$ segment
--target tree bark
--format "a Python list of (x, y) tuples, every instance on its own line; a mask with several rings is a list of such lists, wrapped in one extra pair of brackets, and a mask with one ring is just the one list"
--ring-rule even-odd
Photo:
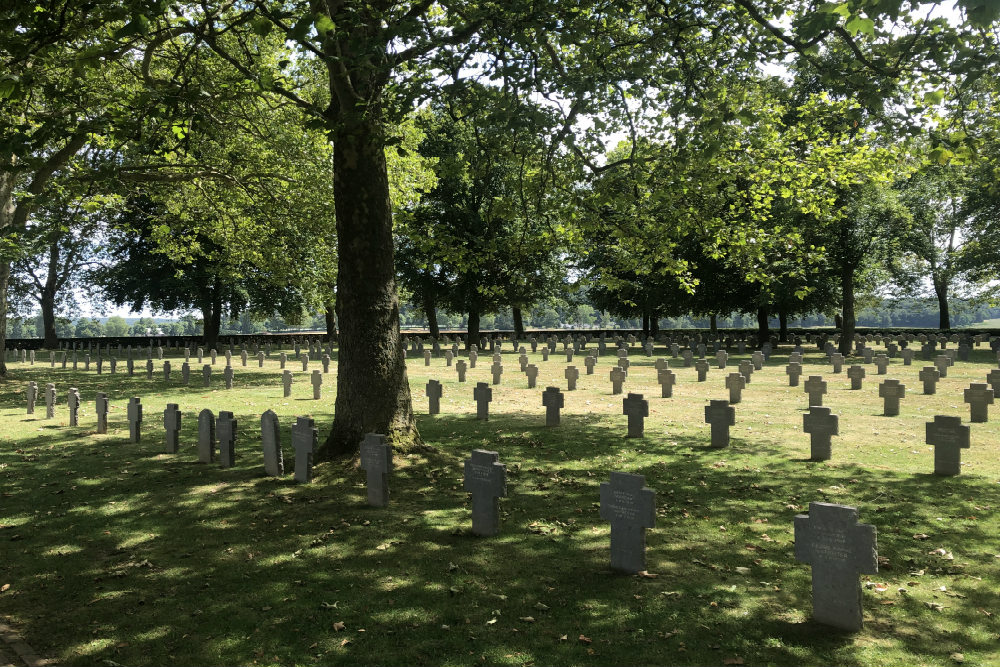
[(642, 314), (642, 333), (644, 339), (649, 335), (650, 317), (648, 312), (644, 310)]
[(852, 349), (856, 326), (854, 286), (854, 272), (852, 267), (848, 267), (841, 270), (842, 307), (841, 337), (838, 348), (839, 352), (846, 357), (850, 355)]
[(524, 331), (521, 307), (514, 306), (516, 307), (512, 307), (512, 317), (514, 325), (515, 342), (524, 338)]
[(334, 303), (331, 301), (327, 301), (324, 306), (325, 308), (325, 320), (328, 338), (331, 343), (335, 342), (337, 334), (335, 307)]
[(650, 334), (655, 338), (659, 331), (658, 315), (655, 311), (650, 314)]
[(770, 334), (769, 333), (768, 310), (766, 306), (760, 306), (757, 311), (758, 331), (758, 345), (761, 345), (768, 340)]
[(468, 350), (470, 345), (474, 344), (478, 346), (480, 335), (480, 313), (476, 310), (472, 310), (470, 309), (467, 326), (467, 331), (466, 350)]
[(365, 433), (384, 433), (396, 447), (419, 440), (414, 420), (405, 362), (405, 351), (400, 333), (399, 304), (395, 277), (391, 209), (382, 128), (378, 125), (379, 111), (372, 105), (365, 114), (351, 114), (332, 130), (334, 192), (338, 243), (337, 312), (340, 348), (334, 421), (328, 438), (317, 453), (318, 458), (356, 455)]
[(11, 262), (0, 262), (0, 378), (6, 378), (7, 370), (5, 358), (7, 331), (8, 295), (8, 287), (11, 270)]
[(714, 314), (710, 314), (710, 331), (713, 336), (718, 335), (717, 319), (717, 315), (713, 313)]
[(203, 333), (204, 343), (206, 350), (214, 348), (218, 341), (219, 332), (221, 327), (221, 306), (214, 298), (202, 307), (203, 321)]
[(785, 309), (781, 308), (778, 313), (779, 317), (779, 342), (787, 342), (788, 338), (788, 314)]
[(428, 290), (425, 290), (425, 293), (423, 301), (423, 306), (428, 324), (429, 333), (432, 338), (437, 339), (439, 338), (439, 327), (436, 315), (436, 309), (433, 297), (430, 295)]
[(933, 278), (933, 283), (939, 306), (939, 329), (944, 330), (948, 330), (951, 328), (950, 323), (950, 314), (947, 290), (948, 286), (939, 276), (935, 275)]

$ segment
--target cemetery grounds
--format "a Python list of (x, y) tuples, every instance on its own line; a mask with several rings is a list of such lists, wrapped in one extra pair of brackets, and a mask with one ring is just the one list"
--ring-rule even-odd
[[(961, 476), (933, 476), (933, 449), (924, 443), (925, 426), (936, 414), (970, 416), (961, 391), (997, 365), (987, 346), (976, 347), (969, 362), (955, 362), (933, 396), (922, 395), (917, 373), (929, 363), (917, 355), (911, 367), (894, 358), (884, 378), (868, 363), (863, 389), (850, 392), (846, 372), (836, 375), (815, 345), (806, 346), (802, 378), (821, 374), (830, 386), (824, 402), (841, 419), (830, 462), (810, 462), (803, 386), (789, 387), (785, 369), (791, 346), (781, 345), (742, 393), (728, 449), (711, 449), (703, 411), (709, 400), (729, 398), (723, 380), (748, 354), (731, 353), (726, 371), (713, 364), (705, 383), (675, 358), (669, 362), (678, 379), (670, 399), (661, 398), (653, 360), (671, 355), (659, 344), (651, 358), (634, 345), (623, 395), (612, 395), (608, 375), (616, 360), (612, 345), (589, 376), (578, 353), (578, 389), (566, 392), (565, 353), (527, 355), (540, 368), (536, 389), (529, 389), (508, 341), (487, 422), (475, 420), (474, 383), (490, 381), (490, 356), (485, 350), (463, 384), (443, 357), (407, 359), (414, 407), (427, 450), (395, 454), (388, 508), (367, 507), (364, 471), (354, 461), (317, 464), (311, 485), (263, 475), (259, 415), (269, 408), (279, 415), (286, 472), (293, 468), (290, 428), (296, 416), (314, 416), (323, 438), (333, 415), (336, 366), (332, 364), (319, 401), (291, 353), (287, 367), (296, 375), (291, 397), (283, 398), (276, 349), (261, 369), (234, 356), (235, 387), (224, 390), (220, 354), (208, 390), (193, 357), (190, 386), (180, 383), (181, 356), (171, 352), (172, 379), (165, 383), (158, 359), (153, 381), (145, 379), (145, 354), (137, 355), (136, 376), (69, 369), (51, 368), (47, 359), (10, 365), (12, 380), (0, 387), (0, 614), (40, 655), (68, 665), (318, 665), (322, 664), (543, 665), (997, 665), (1000, 653), (1000, 400), (985, 424), (972, 424), (971, 448), (963, 451)], [(860, 521), (877, 527), (879, 573), (862, 576), (865, 629), (852, 635), (811, 622), (810, 568), (793, 557), (793, 520), (812, 500), (857, 506)], [(599, 518), (599, 486), (613, 470), (641, 474), (656, 493), (656, 528), (647, 532), (647, 572), (634, 577), (609, 569), (609, 524)], [(497, 451), (508, 472), (500, 535), (473, 537), (461, 464), (475, 448)], [(197, 463), (197, 412), (231, 410), (239, 422), (235, 467)], [(644, 438), (627, 439), (621, 401), (629, 391), (649, 399)], [(163, 454), (163, 408), (177, 402), (183, 414), (179, 454)], [(888, 376), (907, 385), (899, 417), (884, 417), (877, 383)], [(541, 391), (555, 385), (566, 393), (560, 426), (546, 427)], [(145, 414), (141, 443), (129, 444), (125, 405), (131, 396), (141, 396)], [(94, 398), (107, 391), (111, 405), (108, 434), (95, 434)], [(424, 387), (430, 378), (442, 382), (441, 415), (428, 416)], [(69, 428), (66, 398), (70, 386), (81, 392), (80, 426)], [(55, 382), (59, 401), (54, 420), (45, 420), (44, 385)], [(24, 392), (29, 379), (40, 385), (35, 415), (25, 415)]]

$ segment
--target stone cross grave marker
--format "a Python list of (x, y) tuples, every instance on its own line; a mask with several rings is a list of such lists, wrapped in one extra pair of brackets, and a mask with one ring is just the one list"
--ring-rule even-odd
[(302, 370), (303, 372), (307, 372), (310, 359), (309, 355), (310, 354), (306, 353), (301, 356)]
[(292, 374), (290, 370), (287, 369), (282, 372), (283, 396), (286, 397), (290, 397), (291, 393), (292, 380), (293, 380)]
[(53, 383), (47, 383), (46, 386), (45, 396), (46, 412), (46, 419), (50, 419), (54, 418), (54, 414), (57, 396), (55, 386)]
[(729, 405), (729, 401), (721, 400), (711, 400), (709, 405), (705, 407), (705, 422), (711, 424), (711, 448), (724, 448), (729, 446), (730, 436), (730, 426), (735, 424), (735, 409)]
[(994, 390), (984, 383), (972, 383), (969, 388), (964, 390), (964, 402), (968, 403), (970, 407), (970, 421), (974, 423), (984, 423), (988, 421), (988, 406), (994, 403)]
[(216, 428), (219, 451), (219, 462), (221, 467), (225, 468), (229, 468), (233, 466), (235, 462), (235, 442), (237, 437), (238, 423), (231, 411), (220, 411), (216, 423)]
[(720, 369), (725, 369), (727, 365), (728, 361), (728, 354), (725, 350), (721, 350), (716, 353), (716, 357), (717, 367)]
[(283, 352), (279, 356), (279, 369), (285, 369), (287, 361), (287, 354)]
[(945, 355), (937, 355), (934, 360), (934, 364), (938, 369), (941, 378), (946, 378), (949, 366), (951, 365), (950, 358)]
[(392, 448), (388, 443), (385, 435), (373, 433), (366, 433), (360, 448), (361, 468), (366, 471), (368, 505), (379, 507), (387, 507), (389, 498), (388, 476), (392, 469)]
[(961, 424), (961, 418), (957, 416), (947, 416), (939, 415), (934, 417), (933, 422), (927, 422), (925, 426), (925, 443), (934, 446), (934, 473), (938, 475), (951, 476), (960, 474), (961, 458), (961, 449), (970, 448), (970, 426)]
[(164, 452), (170, 454), (176, 454), (179, 449), (179, 436), (181, 425), (182, 414), (177, 403), (168, 403), (163, 414), (163, 421), (165, 432), (165, 447)]
[(549, 354), (549, 350), (547, 347), (543, 347), (541, 351), (542, 356), (542, 360), (543, 362), (548, 361)]
[(486, 382), (478, 382), (474, 390), (474, 399), (477, 404), (477, 419), (482, 420), (488, 420), (489, 414), (489, 405), (492, 400), (492, 389)]
[(847, 370), (847, 375), (851, 382), (851, 390), (858, 390), (862, 389), (864, 379), (866, 375), (866, 371), (864, 367), (859, 365), (853, 365)]
[(498, 361), (494, 361), (491, 367), (492, 379), (492, 383), (495, 385), (499, 385), (501, 382), (501, 377), (503, 373), (503, 368), (502, 364)]
[(246, 349), (242, 349), (241, 352), (240, 356), (241, 360), (241, 364), (244, 368), (245, 367), (247, 366), (248, 358), (248, 354)]
[(127, 373), (129, 377), (133, 377), (134, 373), (134, 360), (129, 356), (126, 361), (126, 365)]
[(905, 386), (901, 384), (898, 379), (887, 379), (879, 385), (879, 396), (884, 399), (884, 414), (887, 416), (897, 416), (899, 413), (899, 407), (900, 399), (904, 398), (905, 394)]
[(649, 410), (648, 401), (644, 399), (642, 394), (630, 393), (623, 400), (623, 414), (627, 415), (628, 420), (627, 433), (627, 437), (634, 437), (638, 438), (643, 437), (644, 429), (644, 419), (649, 416)]
[(903, 348), (900, 352), (900, 356), (902, 357), (904, 366), (908, 366), (912, 365), (912, 361), (914, 357), (915, 351), (913, 348)]
[(429, 400), (429, 410), (428, 414), (435, 415), (440, 413), (440, 400), (442, 396), (442, 386), (440, 382), (434, 379), (430, 379), (425, 388), (425, 394)]
[(573, 354), (574, 354), (572, 349), (567, 349), (566, 352), (566, 359), (567, 363), (572, 363), (573, 359)]
[(467, 365), (466, 361), (461, 359), (456, 362), (455, 366), (458, 377), (458, 381), (464, 383), (466, 380)]
[(611, 568), (632, 574), (646, 571), (645, 546), (645, 530), (655, 527), (655, 491), (645, 486), (644, 476), (619, 472), (610, 472), (610, 482), (602, 483), (600, 487), (600, 517), (611, 522)]
[(154, 367), (152, 359), (147, 359), (146, 364), (146, 380), (152, 380), (153, 377)]
[(424, 361), (424, 365), (426, 366), (430, 366), (431, 362), (431, 358), (432, 354), (430, 350), (425, 350), (423, 353)]
[(313, 369), (311, 376), (311, 382), (313, 390), (313, 400), (321, 400), (323, 379), (321, 371), (318, 369)]
[(142, 409), (141, 398), (134, 397), (129, 400), (127, 410), (127, 417), (129, 422), (130, 434), (130, 439), (132, 443), (139, 443), (141, 438)]
[(263, 452), (265, 474), (274, 477), (280, 477), (284, 475), (284, 465), (280, 439), (279, 422), (276, 413), (269, 409), (262, 414), (261, 419), (262, 448)]
[(617, 361), (617, 366), (623, 370), (627, 374), (630, 367), (630, 359), (626, 358), (619, 358)]
[(823, 461), (831, 459), (831, 436), (839, 435), (839, 417), (831, 412), (830, 407), (816, 406), (810, 406), (808, 413), (803, 414), (803, 432), (810, 434), (810, 444), (811, 454), (810, 459), (814, 461)]
[(799, 379), (802, 373), (802, 366), (800, 362), (795, 362), (793, 361), (786, 365), (786, 373), (789, 379), (789, 386), (794, 387), (799, 385)]
[(118, 361), (116, 357), (111, 357), (109, 360), (110, 375), (115, 375), (116, 373), (117, 365)]
[(744, 359), (739, 362), (738, 370), (744, 377), (747, 385), (751, 382), (751, 377), (754, 369), (752, 363), (748, 360)]
[(224, 383), (225, 389), (232, 389), (233, 385), (234, 372), (233, 367), (227, 365), (224, 369), (223, 373)]
[(578, 378), (579, 378), (579, 371), (576, 366), (568, 366), (564, 372), (565, 379), (567, 380), (567, 386), (569, 391), (575, 390)]
[(875, 363), (877, 370), (877, 375), (885, 375), (887, 372), (887, 370), (889, 359), (887, 355), (881, 353), (875, 356)]
[(700, 359), (695, 362), (695, 367), (697, 374), (697, 381), (702, 382), (706, 381), (710, 365), (706, 359)]
[(198, 458), (201, 463), (213, 463), (215, 460), (216, 444), (216, 417), (210, 409), (205, 408), (198, 414)]
[(446, 366), (452, 366), (455, 354), (451, 350), (447, 350), (445, 353)]
[(808, 406), (822, 406), (823, 402), (823, 395), (827, 393), (827, 384), (821, 376), (810, 376), (803, 384), (804, 389), (808, 396)]
[(668, 368), (657, 370), (657, 378), (658, 382), (661, 387), (661, 398), (671, 398), (674, 385), (676, 384), (676, 375)]
[(300, 483), (308, 483), (312, 482), (314, 452), (318, 439), (318, 432), (311, 417), (297, 417), (296, 422), (292, 429), (292, 445), (295, 452), (295, 463), (294, 480)]
[(858, 523), (858, 510), (853, 507), (811, 501), (808, 515), (797, 515), (794, 520), (794, 547), (796, 560), (812, 566), (813, 617), (818, 622), (845, 630), (856, 631), (862, 628), (862, 594), (858, 574), (872, 574), (878, 571), (876, 528), (871, 525)]
[(464, 489), (472, 494), (472, 533), (482, 536), (491, 536), (499, 533), (499, 497), (507, 497), (505, 466), (498, 461), (499, 457), (497, 452), (477, 449), (472, 451), (471, 457), (464, 462)]
[(550, 387), (546, 388), (542, 395), (542, 403), (546, 410), (546, 426), (558, 426), (560, 423), (560, 410), (564, 405), (564, 396), (561, 392), (558, 387)]
[(585, 356), (584, 362), (586, 369), (586, 374), (590, 375), (594, 373), (594, 368), (597, 362), (597, 358), (591, 355)]
[(217, 358), (217, 350), (215, 349), (211, 349), (210, 352), (211, 365), (213, 366), (216, 364)]
[(874, 350), (868, 347), (865, 347), (861, 350), (865, 364), (869, 364), (873, 363)]
[(842, 370), (845, 359), (843, 354), (839, 352), (836, 352), (830, 355), (830, 359), (833, 369), (833, 373), (838, 374), (843, 371)]
[(171, 370), (171, 364), (169, 360), (163, 362), (162, 370), (164, 375), (164, 381), (169, 382), (170, 378)]
[(34, 414), (34, 410), (37, 399), (38, 391), (37, 382), (31, 380), (28, 384), (26, 391), (27, 409), (27, 414)]
[(190, 379), (190, 363), (184, 362), (181, 367), (182, 377), (182, 382), (185, 386), (189, 385)]
[(940, 374), (937, 368), (933, 366), (926, 366), (919, 372), (918, 377), (923, 383), (923, 394), (928, 395), (932, 395), (936, 394), (936, 386), (940, 377)]
[(693, 352), (690, 348), (685, 348), (681, 353), (682, 358), (684, 367), (691, 367), (693, 363)]
[(764, 361), (764, 356), (762, 352), (756, 349), (751, 356), (751, 361), (755, 370), (762, 370), (763, 365)]
[(994, 392), (994, 397), (1000, 396), (1000, 369), (993, 369), (987, 374), (986, 381), (992, 388)]
[(208, 363), (203, 366), (203, 381), (204, 387), (211, 387), (211, 379), (212, 367)]
[(741, 373), (731, 373), (726, 376), (725, 385), (729, 392), (729, 403), (733, 405), (740, 403), (742, 392), (746, 385), (746, 379)]
[(107, 434), (107, 418), (109, 405), (107, 395), (108, 394), (102, 392), (97, 394), (96, 403), (97, 433), (100, 434)]
[(79, 392), (77, 388), (70, 388), (68, 395), (69, 423), (70, 426), (78, 426), (78, 412), (80, 401)]
[(265, 358), (265, 355), (263, 351), (261, 351), (257, 353), (258, 368), (262, 368), (263, 367)]
[(612, 368), (610, 372), (610, 380), (612, 384), (612, 394), (618, 394), (622, 393), (622, 385), (626, 377), (626, 371), (618, 366)]

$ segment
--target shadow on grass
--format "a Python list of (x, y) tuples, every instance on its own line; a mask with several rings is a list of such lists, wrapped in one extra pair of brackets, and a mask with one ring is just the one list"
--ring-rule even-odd
[[(4, 559), (0, 571), (12, 587), (0, 600), (36, 646), (70, 664), (304, 664), (716, 664), (737, 655), (750, 664), (859, 664), (873, 661), (854, 637), (809, 622), (809, 568), (793, 561), (790, 522), (815, 499), (857, 505), (863, 522), (876, 524), (885, 577), (912, 578), (911, 571), (952, 578), (965, 599), (949, 599), (947, 614), (926, 608), (923, 600), (898, 596), (887, 606), (866, 592), (866, 638), (904, 656), (939, 656), (957, 646), (968, 655), (995, 652), (996, 621), (977, 610), (995, 608), (995, 521), (969, 518), (971, 503), (996, 508), (1000, 498), (994, 479), (904, 474), (836, 463), (809, 464), (789, 459), (780, 442), (734, 439), (729, 449), (710, 449), (705, 438), (650, 435), (626, 440), (624, 416), (566, 415), (560, 427), (544, 427), (544, 414), (506, 413), (483, 422), (458, 414), (419, 418), (419, 429), (436, 451), (398, 458), (389, 509), (366, 507), (363, 473), (339, 462), (318, 465), (313, 485), (263, 477), (259, 443), (259, 413), (242, 410), (235, 468), (195, 463), (194, 419), (185, 419), (180, 455), (161, 455), (162, 429), (154, 420), (138, 446), (125, 442), (125, 432), (95, 437), (84, 429), (50, 428), (2, 453)], [(608, 525), (598, 515), (599, 484), (615, 469), (642, 474), (657, 493), (657, 528), (648, 533), (648, 568), (657, 578), (617, 575), (608, 568)], [(502, 534), (490, 540), (472, 537), (461, 464), (473, 448), (495, 449), (508, 469), (508, 497), (502, 501)], [(952, 562), (927, 553), (939, 545), (960, 552)], [(991, 571), (986, 587), (968, 584), (967, 577)], [(288, 452), (290, 419), (283, 419), (282, 438)], [(914, 540), (913, 533), (931, 533), (931, 542)]]

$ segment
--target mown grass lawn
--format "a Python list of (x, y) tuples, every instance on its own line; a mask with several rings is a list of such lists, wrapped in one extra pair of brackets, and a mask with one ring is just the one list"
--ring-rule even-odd
[[(831, 386), (825, 401), (841, 419), (830, 463), (809, 462), (809, 437), (801, 431), (806, 393), (786, 385), (787, 346), (779, 349), (745, 389), (729, 449), (710, 450), (703, 409), (710, 398), (728, 398), (723, 379), (745, 355), (731, 355), (729, 370), (711, 369), (706, 383), (671, 359), (678, 379), (673, 398), (661, 399), (652, 359), (635, 348), (625, 391), (644, 393), (651, 406), (644, 439), (626, 439), (621, 396), (610, 395), (611, 352), (586, 376), (581, 355), (578, 390), (567, 393), (560, 427), (545, 428), (541, 392), (548, 384), (564, 388), (565, 355), (528, 355), (541, 368), (537, 388), (530, 391), (508, 344), (502, 385), (495, 387), (489, 422), (476, 421), (472, 391), (476, 381), (489, 381), (489, 354), (483, 354), (463, 385), (442, 358), (409, 360), (410, 380), (420, 431), (433, 450), (397, 456), (388, 509), (367, 508), (363, 474), (354, 461), (319, 464), (311, 485), (263, 477), (259, 415), (270, 407), (281, 417), (287, 471), (293, 465), (288, 433), (296, 415), (313, 415), (324, 432), (332, 417), (336, 366), (325, 376), (324, 397), (316, 402), (300, 363), (288, 361), (297, 378), (291, 398), (284, 399), (276, 354), (261, 368), (236, 366), (235, 389), (222, 389), (222, 356), (211, 389), (202, 388), (197, 365), (188, 388), (180, 384), (180, 360), (172, 355), (173, 379), (132, 377), (17, 364), (0, 393), (0, 610), (43, 655), (74, 665), (554, 664), (829, 665), (997, 665), (1000, 651), (1000, 404), (987, 424), (974, 424), (961, 477), (936, 478), (923, 427), (936, 414), (970, 415), (960, 391), (996, 366), (992, 353), (979, 347), (969, 363), (956, 363), (933, 396), (922, 396), (916, 373), (929, 362), (893, 360), (888, 373), (908, 388), (899, 417), (884, 417), (873, 364), (861, 391), (850, 391), (846, 374), (835, 375), (815, 347), (807, 348), (804, 377), (821, 373)], [(793, 559), (792, 520), (815, 499), (852, 505), (878, 530), (880, 573), (864, 577), (865, 630), (842, 634), (810, 621), (810, 569)], [(647, 533), (648, 577), (617, 574), (609, 570), (609, 525), (598, 517), (599, 485), (614, 470), (643, 474), (657, 494), (657, 527)], [(475, 447), (497, 450), (509, 473), (500, 537), (473, 537), (461, 463)], [(197, 411), (233, 410), (239, 420), (238, 461), (231, 470), (196, 462)], [(56, 382), (60, 406), (51, 421), (40, 399), (34, 416), (25, 415), (23, 392), (26, 381)], [(162, 409), (175, 401), (184, 413), (180, 455), (163, 454)], [(141, 444), (129, 444), (124, 412), (128, 397), (141, 395), (146, 414)], [(94, 396), (108, 391), (113, 407), (108, 435), (95, 435)], [(424, 386), (431, 377), (443, 383), (442, 415), (428, 417)], [(66, 391), (78, 387), (84, 403), (79, 427), (68, 427)]]

